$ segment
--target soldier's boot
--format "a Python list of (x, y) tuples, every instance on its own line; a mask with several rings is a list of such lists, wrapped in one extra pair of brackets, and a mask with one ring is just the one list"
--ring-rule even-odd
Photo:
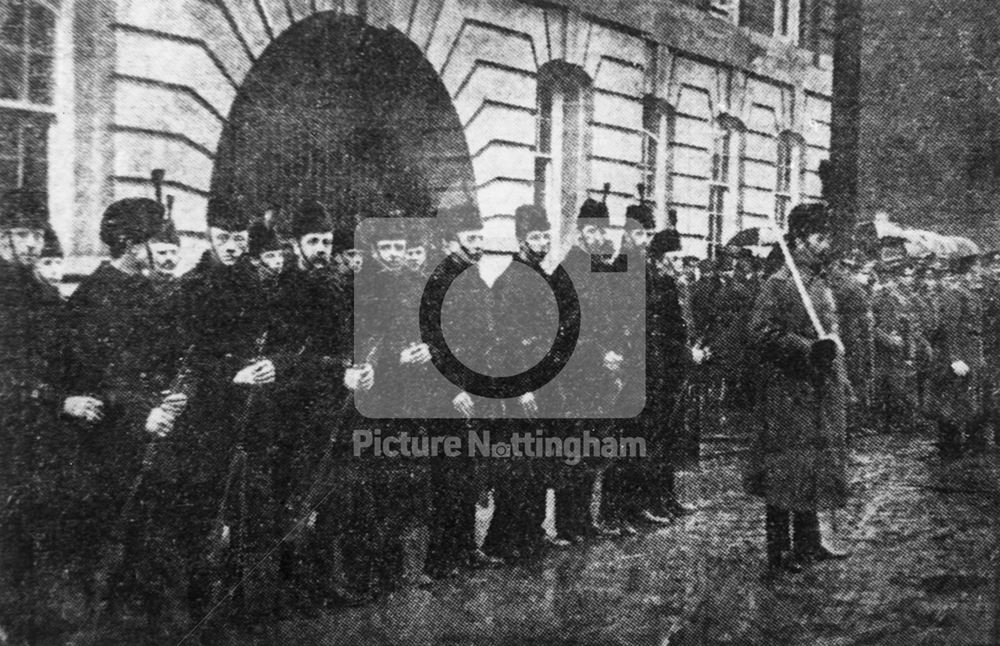
[(815, 511), (797, 511), (792, 513), (793, 553), (798, 561), (805, 564), (828, 560), (838, 560), (847, 558), (848, 553), (827, 548), (822, 543), (822, 539), (818, 516)]
[(790, 512), (769, 504), (766, 508), (765, 521), (765, 527), (767, 566), (765, 577), (772, 577), (784, 571), (795, 573), (801, 571), (801, 566), (791, 557)]

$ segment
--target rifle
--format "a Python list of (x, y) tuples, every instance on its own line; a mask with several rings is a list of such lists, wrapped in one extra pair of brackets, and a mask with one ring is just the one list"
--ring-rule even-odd
[[(214, 566), (220, 565), (225, 551), (229, 546), (230, 528), (225, 522), (228, 509), (229, 494), (238, 474), (240, 478), (240, 524), (245, 526), (245, 487), (247, 455), (245, 445), (247, 429), (250, 423), (250, 417), (255, 407), (259, 392), (259, 388), (251, 388), (247, 395), (236, 424), (239, 433), (228, 468), (223, 494), (209, 539), (208, 562)], [(257, 339), (255, 345), (255, 357), (261, 357), (267, 342), (268, 333), (265, 329)], [(245, 527), (241, 527), (241, 532), (245, 532)]]
[[(126, 527), (131, 517), (138, 498), (138, 494), (147, 475), (153, 468), (161, 442), (155, 438), (148, 441), (145, 447), (139, 471), (131, 482), (125, 502), (115, 522), (111, 543), (103, 548), (99, 565), (94, 575), (96, 587), (94, 597), (96, 605), (91, 621), (91, 629), (95, 631), (106, 608), (106, 601), (113, 578), (120, 571), (123, 562), (127, 535)], [(178, 371), (167, 390), (163, 392), (164, 396), (183, 391), (191, 375), (190, 362), (195, 349), (193, 345), (186, 350), (181, 359)]]

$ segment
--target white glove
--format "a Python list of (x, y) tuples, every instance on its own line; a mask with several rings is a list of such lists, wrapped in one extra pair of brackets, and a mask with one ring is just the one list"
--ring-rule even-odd
[(103, 402), (92, 397), (84, 396), (70, 396), (64, 401), (63, 410), (69, 416), (85, 420), (91, 422), (96, 422), (103, 419)]
[(233, 379), (233, 383), (240, 385), (260, 385), (274, 383), (276, 374), (274, 365), (272, 361), (268, 359), (262, 359), (242, 369)]
[(470, 395), (465, 392), (460, 392), (453, 400), (453, 405), (455, 409), (467, 418), (471, 418), (474, 411), (474, 403)]
[(147, 418), (145, 426), (146, 431), (159, 437), (164, 437), (170, 433), (174, 427), (175, 417), (160, 407), (151, 410)]
[(964, 361), (958, 360), (951, 364), (951, 368), (955, 375), (959, 377), (964, 377), (968, 375), (970, 371), (970, 367)]
[(412, 346), (402, 351), (400, 357), (400, 363), (404, 365), (420, 365), (428, 363), (431, 359), (430, 351), (428, 345), (424, 343), (420, 343)]
[(365, 364), (364, 366), (347, 368), (344, 377), (344, 383), (347, 388), (352, 391), (370, 391), (374, 384), (374, 368), (369, 364)]
[(614, 372), (617, 372), (621, 370), (623, 360), (623, 356), (613, 351), (606, 352), (604, 359), (604, 367)]
[(187, 396), (181, 393), (168, 393), (160, 405), (164, 411), (175, 418), (179, 417), (186, 407), (188, 402)]
[(525, 413), (530, 417), (535, 417), (538, 413), (538, 407), (534, 393), (526, 393), (520, 397), (519, 401)]
[(691, 354), (692, 360), (694, 364), (699, 365), (703, 363), (708, 357), (708, 353), (706, 349), (701, 346), (694, 346), (691, 350)]

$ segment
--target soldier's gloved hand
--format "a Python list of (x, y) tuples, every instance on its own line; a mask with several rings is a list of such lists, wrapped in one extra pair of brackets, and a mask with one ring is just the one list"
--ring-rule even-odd
[(72, 396), (65, 399), (63, 406), (64, 413), (72, 417), (85, 420), (91, 422), (96, 422), (103, 419), (103, 402), (92, 397), (84, 396)]
[(429, 362), (431, 358), (429, 347), (427, 344), (421, 343), (412, 346), (402, 351), (400, 357), (400, 363), (404, 365), (420, 365)]
[(613, 351), (606, 352), (604, 359), (604, 367), (613, 372), (618, 372), (622, 369), (623, 356)]
[(699, 365), (703, 363), (708, 357), (708, 351), (701, 346), (695, 345), (691, 350), (691, 357), (694, 364)]
[(354, 366), (346, 369), (344, 377), (344, 383), (347, 388), (352, 391), (359, 391), (357, 390), (368, 391), (374, 386), (374, 369), (369, 363), (362, 366)]
[(240, 385), (260, 385), (274, 383), (276, 375), (274, 363), (267, 359), (263, 359), (252, 364), (242, 369), (233, 379), (233, 383)]
[(967, 363), (961, 360), (957, 360), (951, 364), (951, 369), (956, 376), (960, 377), (964, 377), (968, 375), (970, 371), (970, 368)]
[(453, 405), (455, 409), (467, 418), (471, 418), (474, 411), (474, 403), (470, 395), (466, 392), (462, 392), (453, 399)]
[(539, 408), (535, 397), (533, 393), (527, 393), (522, 395), (519, 400), (523, 410), (527, 416), (533, 418), (538, 414)]
[(164, 437), (170, 433), (174, 427), (175, 417), (159, 407), (151, 410), (147, 418), (145, 426), (146, 431), (159, 437)]
[(180, 416), (185, 409), (188, 403), (188, 399), (187, 395), (180, 393), (168, 393), (165, 397), (159, 407), (175, 418)]
[(839, 341), (836, 337), (830, 336), (816, 340), (812, 344), (810, 350), (810, 364), (814, 371), (821, 374), (827, 374), (831, 369), (834, 361), (840, 348)]

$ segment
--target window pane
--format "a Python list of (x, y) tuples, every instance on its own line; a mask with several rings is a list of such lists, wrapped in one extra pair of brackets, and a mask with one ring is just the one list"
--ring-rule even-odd
[(775, 0), (742, 0), (739, 19), (741, 26), (747, 27), (753, 30), (769, 35), (773, 35), (774, 31), (774, 22)]
[(0, 42), (15, 45), (19, 47), (23, 46), (24, 27), (25, 17), (25, 9), (24, 0), (4, 0), (0, 5)]
[(7, 99), (24, 99), (23, 58), (23, 53), (15, 52), (0, 47), (0, 98)]
[(0, 158), (5, 159), (16, 159), (18, 156), (18, 133), (19, 123), (18, 119), (11, 114), (5, 113), (0, 113)]
[(47, 139), (48, 121), (43, 119), (35, 119), (26, 122), (23, 133), (24, 139), (23, 186), (38, 190), (45, 190), (47, 185)]
[(47, 104), (51, 103), (52, 99), (52, 56), (37, 54), (32, 54), (30, 58), (29, 81), (29, 100), (33, 102)]
[(55, 25), (55, 17), (53, 13), (46, 8), (38, 4), (33, 4), (30, 12), (29, 29), (29, 44), (31, 48), (48, 53), (53, 52)]
[(16, 188), (18, 188), (18, 162), (15, 160), (0, 159), (0, 191), (4, 191)]

